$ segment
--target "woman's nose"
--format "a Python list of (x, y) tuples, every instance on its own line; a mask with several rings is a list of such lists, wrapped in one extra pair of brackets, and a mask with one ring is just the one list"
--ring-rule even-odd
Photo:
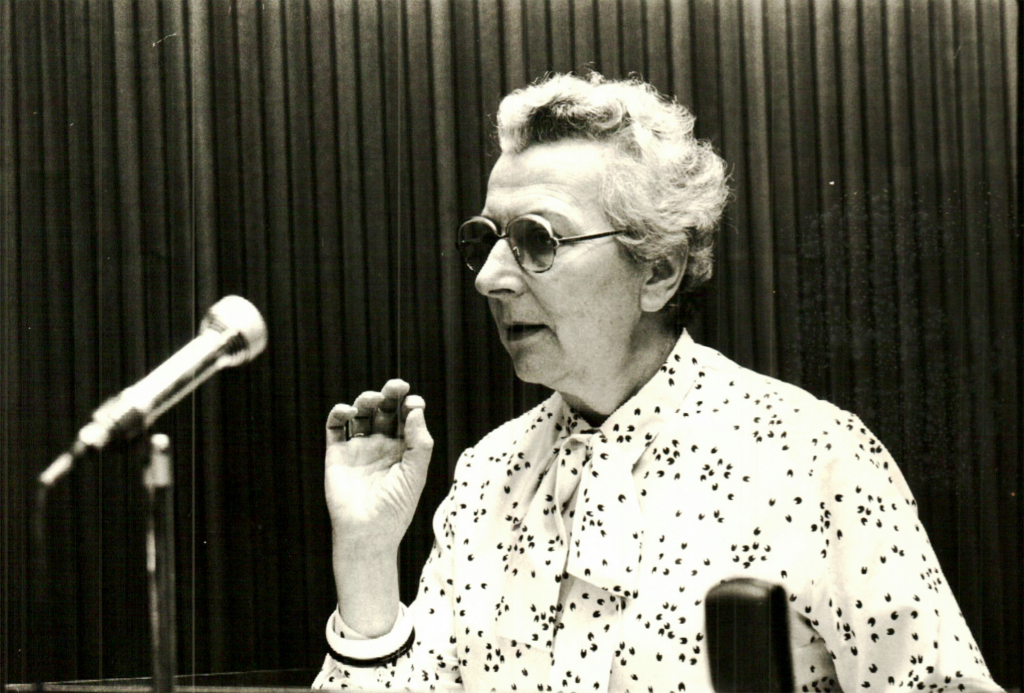
[(475, 280), (475, 289), (484, 296), (494, 297), (504, 294), (517, 294), (523, 291), (522, 271), (515, 257), (512, 249), (507, 239), (499, 239), (491, 249)]

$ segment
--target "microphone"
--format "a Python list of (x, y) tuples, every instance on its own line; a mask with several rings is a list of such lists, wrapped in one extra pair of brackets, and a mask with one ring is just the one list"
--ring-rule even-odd
[(40, 484), (49, 487), (70, 470), (75, 460), (90, 450), (99, 450), (114, 440), (130, 440), (148, 428), (157, 418), (222, 368), (239, 365), (250, 361), (263, 351), (267, 342), (267, 329), (261, 314), (250, 302), (240, 296), (228, 295), (211, 306), (202, 320), (196, 337), (141, 380), (104, 402), (92, 415), (92, 420), (81, 429), (73, 445), (53, 462), (39, 477)]
[(709, 590), (705, 603), (706, 629), (708, 639), (708, 652), (713, 688), (718, 693), (790, 693), (795, 689), (788, 631), (788, 606), (785, 590), (780, 586), (749, 578), (738, 578), (725, 581)]

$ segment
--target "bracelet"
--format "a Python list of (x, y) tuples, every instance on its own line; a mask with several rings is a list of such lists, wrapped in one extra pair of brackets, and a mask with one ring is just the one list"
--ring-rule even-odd
[(359, 659), (344, 655), (338, 652), (328, 643), (328, 652), (332, 659), (340, 664), (350, 666), (362, 668), (371, 668), (389, 665), (393, 663), (398, 659), (408, 653), (412, 647), (415, 637), (415, 630), (412, 629), (409, 636), (403, 645), (399, 649), (392, 653), (384, 656), (368, 659)]

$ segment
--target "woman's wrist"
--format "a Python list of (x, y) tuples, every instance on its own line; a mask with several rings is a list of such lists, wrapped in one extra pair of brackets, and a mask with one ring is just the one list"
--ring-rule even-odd
[(373, 535), (355, 536), (359, 533), (338, 530), (332, 519), (332, 550), (335, 563), (340, 559), (359, 564), (382, 563), (389, 560), (396, 560), (402, 536), (392, 537), (385, 535)]
[(333, 565), (338, 599), (338, 611), (343, 621), (352, 629), (367, 638), (381, 637), (391, 631), (398, 616), (399, 604), (397, 549), (369, 552), (335, 546)]

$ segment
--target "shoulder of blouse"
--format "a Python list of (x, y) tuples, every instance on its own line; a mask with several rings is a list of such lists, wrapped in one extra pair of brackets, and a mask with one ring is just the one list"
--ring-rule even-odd
[[(855, 467), (868, 463), (884, 472), (891, 469), (890, 479), (905, 496), (910, 494), (895, 461), (880, 440), (857, 415), (798, 386), (757, 372), (739, 365), (713, 349), (696, 344), (697, 356), (704, 374), (702, 399), (719, 395), (738, 405), (735, 416), (738, 422), (760, 415), (762, 423), (775, 415), (786, 422), (780, 428), (787, 433), (785, 440), (775, 439), (776, 446), (763, 446), (761, 454), (769, 453), (777, 446), (781, 452), (790, 449), (795, 452), (805, 443), (815, 448), (815, 456), (802, 461), (822, 471), (836, 464)], [(801, 461), (788, 456), (790, 464)]]
[(712, 380), (707, 386), (725, 388), (738, 387), (742, 398), (749, 394), (752, 403), (767, 396), (781, 403), (781, 408), (791, 414), (798, 414), (801, 421), (809, 422), (816, 421), (827, 422), (844, 421), (851, 417), (857, 419), (856, 415), (794, 384), (758, 372), (739, 364), (713, 349), (700, 345), (695, 345), (700, 354), (699, 358), (701, 369), (705, 371)]

